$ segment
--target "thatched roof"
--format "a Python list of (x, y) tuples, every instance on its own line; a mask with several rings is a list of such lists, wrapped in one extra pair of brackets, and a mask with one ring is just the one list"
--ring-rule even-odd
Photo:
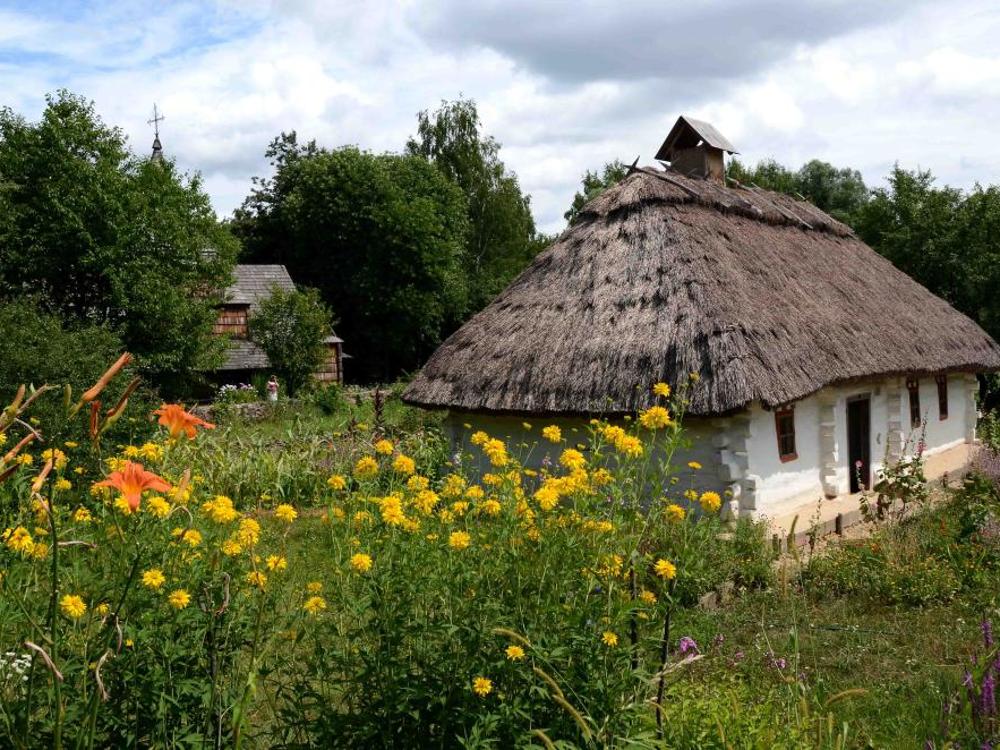
[(404, 394), (411, 404), (460, 410), (547, 414), (625, 413), (648, 406), (652, 382), (678, 383), (694, 371), (702, 377), (689, 393), (691, 415), (725, 414), (759, 400), (766, 408), (800, 399), (826, 385), (874, 376), (1000, 369), (1000, 347), (980, 327), (893, 266), (853, 235), (850, 229), (808, 203), (754, 188), (734, 187), (651, 168), (639, 169), (584, 207), (578, 219), (500, 295), (441, 345)]

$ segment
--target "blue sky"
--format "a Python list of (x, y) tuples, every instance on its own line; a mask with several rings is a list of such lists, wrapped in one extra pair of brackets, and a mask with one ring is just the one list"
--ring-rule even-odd
[(503, 143), (502, 156), (531, 195), (540, 228), (556, 232), (583, 171), (614, 158), (649, 161), (678, 113), (712, 121), (751, 162), (770, 156), (795, 167), (813, 156), (861, 169), (869, 182), (878, 184), (897, 159), (904, 167), (930, 168), (942, 181), (961, 187), (1000, 181), (1000, 151), (994, 132), (1000, 109), (1000, 6), (984, 0), (849, 2), (845, 0), (706, 0), (700, 3), (495, 0), (212, 2), (0, 2), (0, 105), (37, 118), (46, 93), (64, 87), (93, 99), (106, 122), (122, 127), (139, 153), (149, 149), (151, 105), (156, 101), (167, 117), (160, 128), (165, 149), (184, 169), (201, 172), (219, 215), (227, 216), (249, 191), (251, 176), (265, 174), (264, 149), (279, 132), (292, 129), (329, 147), (353, 143), (376, 151), (400, 149), (414, 129), (415, 113), (461, 94), (477, 99), (486, 128)]

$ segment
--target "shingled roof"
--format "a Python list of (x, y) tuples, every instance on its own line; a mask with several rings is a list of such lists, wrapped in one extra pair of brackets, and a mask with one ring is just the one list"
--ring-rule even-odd
[(693, 371), (701, 376), (689, 394), (691, 415), (726, 414), (758, 401), (768, 408), (800, 399), (829, 384), (876, 376), (1000, 369), (1000, 347), (978, 325), (907, 276), (857, 238), (850, 229), (808, 203), (771, 192), (683, 176), (669, 169), (641, 168), (585, 206), (578, 219), (501, 294), (442, 344), (404, 393), (405, 401), (421, 406), (503, 413), (588, 415), (632, 412), (650, 405), (652, 382), (676, 383)]
[(259, 307), (260, 302), (269, 297), (273, 289), (277, 287), (286, 291), (293, 291), (295, 286), (285, 266), (276, 264), (240, 264), (235, 266), (233, 274), (235, 280), (226, 290), (224, 299), (227, 304), (250, 304), (250, 313), (256, 312)]

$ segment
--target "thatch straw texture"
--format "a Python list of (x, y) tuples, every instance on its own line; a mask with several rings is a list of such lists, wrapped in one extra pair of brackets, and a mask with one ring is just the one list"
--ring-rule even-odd
[(727, 414), (758, 399), (766, 408), (800, 399), (826, 385), (875, 376), (1000, 369), (1000, 347), (979, 326), (922, 287), (860, 241), (844, 226), (808, 203), (766, 191), (733, 187), (647, 167), (636, 171), (585, 207), (578, 221), (538, 257), (500, 296), (445, 341), (407, 389), (404, 398), (412, 404), (469, 411), (542, 414), (630, 413), (651, 403), (650, 385), (658, 380), (676, 384), (693, 371), (701, 376), (690, 392), (691, 415)]

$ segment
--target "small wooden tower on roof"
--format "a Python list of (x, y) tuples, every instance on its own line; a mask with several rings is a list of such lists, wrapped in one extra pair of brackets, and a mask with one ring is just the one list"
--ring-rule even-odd
[(723, 182), (725, 173), (724, 153), (738, 153), (733, 145), (711, 124), (684, 116), (680, 116), (669, 133), (655, 156), (657, 160), (670, 162), (672, 168), (683, 175), (708, 178)]

